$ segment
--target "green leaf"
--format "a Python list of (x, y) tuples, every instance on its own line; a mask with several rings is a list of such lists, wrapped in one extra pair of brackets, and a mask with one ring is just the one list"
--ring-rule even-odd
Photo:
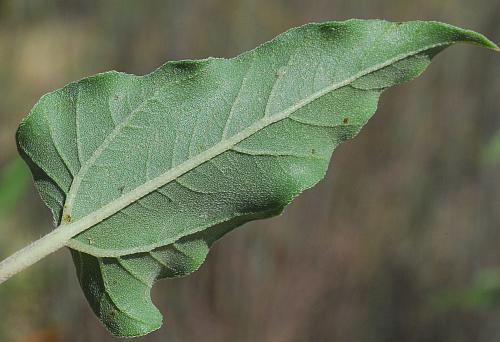
[(44, 96), (19, 127), (17, 138), (19, 150), (32, 169), (38, 190), (60, 225), (78, 224), (85, 229), (69, 242), (81, 285), (92, 308), (109, 330), (118, 337), (142, 335), (161, 327), (162, 316), (150, 300), (150, 288), (156, 279), (184, 276), (200, 266), (214, 241), (232, 229), (248, 221), (277, 215), (301, 192), (315, 185), (325, 175), (332, 152), (340, 143), (355, 136), (375, 111), (380, 94), (387, 88), (417, 77), (439, 51), (456, 42), (467, 42), (494, 49), (495, 45), (480, 34), (437, 22), (392, 23), (378, 20), (351, 20), (307, 25), (292, 29), (256, 49), (231, 59), (213, 58), (196, 61), (169, 62), (150, 74), (139, 76), (112, 71), (84, 79)]

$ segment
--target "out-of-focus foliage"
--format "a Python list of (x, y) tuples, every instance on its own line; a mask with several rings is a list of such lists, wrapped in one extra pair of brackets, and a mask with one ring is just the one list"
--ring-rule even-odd
[[(381, 98), (378, 115), (367, 124), (362, 135), (338, 149), (328, 177), (314, 189), (306, 192), (279, 218), (251, 224), (226, 236), (224, 243), (215, 245), (202, 269), (190, 277), (158, 284), (153, 292), (154, 301), (166, 317), (165, 327), (139, 341), (353, 341), (414, 342), (421, 341), (488, 342), (500, 340), (499, 311), (437, 306), (434, 300), (466, 291), (480, 269), (500, 269), (499, 239), (500, 164), (484, 162), (485, 149), (500, 129), (500, 67), (498, 56), (487, 51), (461, 48), (448, 57), (445, 51), (418, 81), (393, 89), (391, 96)], [(353, 17), (387, 19), (397, 21), (417, 19), (445, 21), (481, 32), (498, 42), (500, 38), (500, 2), (493, 0), (475, 2), (463, 0), (369, 0), (353, 1), (331, 0), (307, 1), (289, 0), (97, 1), (21, 0), (0, 2), (0, 169), (16, 155), (14, 133), (18, 124), (40, 96), (73, 80), (112, 68), (142, 75), (169, 60), (213, 56), (233, 56), (269, 39), (288, 28), (313, 21), (341, 20)], [(0, 286), (0, 341), (114, 341), (97, 322), (79, 289), (68, 252), (61, 251)], [(28, 190), (0, 221), (1, 233), (10, 240), (0, 239), (0, 259), (51, 230), (52, 221), (31, 184)], [(439, 135), (428, 134), (438, 129)]]
[(456, 310), (461, 310), (465, 311), (470, 310), (487, 310), (500, 309), (500, 269), (483, 269), (474, 277), (472, 283), (468, 288), (460, 289), (453, 291), (445, 291), (437, 297), (435, 299), (436, 308), (449, 311)]
[(30, 179), (29, 170), (21, 158), (17, 157), (9, 162), (4, 168), (0, 170), (0, 220), (6, 216), (14, 210), (23, 196), (24, 196), (28, 188)]
[(484, 150), (483, 155), (484, 162), (488, 164), (489, 165), (497, 163), (500, 161), (500, 133), (496, 133), (493, 137)]

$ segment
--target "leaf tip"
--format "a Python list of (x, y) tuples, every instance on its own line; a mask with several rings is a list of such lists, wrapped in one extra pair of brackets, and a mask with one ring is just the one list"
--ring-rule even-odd
[(470, 30), (462, 30), (462, 41), (466, 42), (495, 51), (500, 51), (500, 48), (492, 41), (485, 36), (477, 32)]
[(495, 44), (495, 43), (484, 36), (480, 35), (482, 36), (481, 44), (480, 45), (484, 47), (492, 50), (498, 52), (500, 52), (500, 50), (499, 46)]

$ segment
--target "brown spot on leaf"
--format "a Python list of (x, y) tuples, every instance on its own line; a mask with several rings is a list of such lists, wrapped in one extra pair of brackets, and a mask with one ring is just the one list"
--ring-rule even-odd
[(62, 219), (62, 223), (64, 224), (68, 224), (71, 223), (72, 219), (70, 215), (69, 214), (65, 214)]
[(342, 124), (348, 124), (349, 122), (349, 118), (347, 117), (345, 117), (342, 122), (344, 123)]

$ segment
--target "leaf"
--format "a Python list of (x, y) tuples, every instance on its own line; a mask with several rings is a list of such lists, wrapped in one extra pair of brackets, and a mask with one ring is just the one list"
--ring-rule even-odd
[(150, 74), (138, 76), (112, 71), (84, 79), (44, 96), (18, 128), (18, 149), (30, 166), (39, 192), (60, 225), (76, 224), (84, 228), (69, 243), (81, 285), (93, 310), (109, 330), (118, 337), (143, 335), (160, 327), (162, 316), (150, 300), (150, 288), (156, 279), (184, 276), (196, 270), (204, 260), (213, 242), (232, 229), (248, 221), (277, 215), (299, 194), (322, 179), (327, 169), (332, 151), (342, 142), (355, 136), (376, 110), (378, 98), (385, 88), (416, 78), (436, 54), (454, 42), (467, 42), (494, 49), (495, 45), (480, 34), (437, 22), (392, 23), (378, 20), (351, 20), (307, 25), (292, 29), (260, 47), (231, 59), (213, 58), (196, 61), (169, 62)]

